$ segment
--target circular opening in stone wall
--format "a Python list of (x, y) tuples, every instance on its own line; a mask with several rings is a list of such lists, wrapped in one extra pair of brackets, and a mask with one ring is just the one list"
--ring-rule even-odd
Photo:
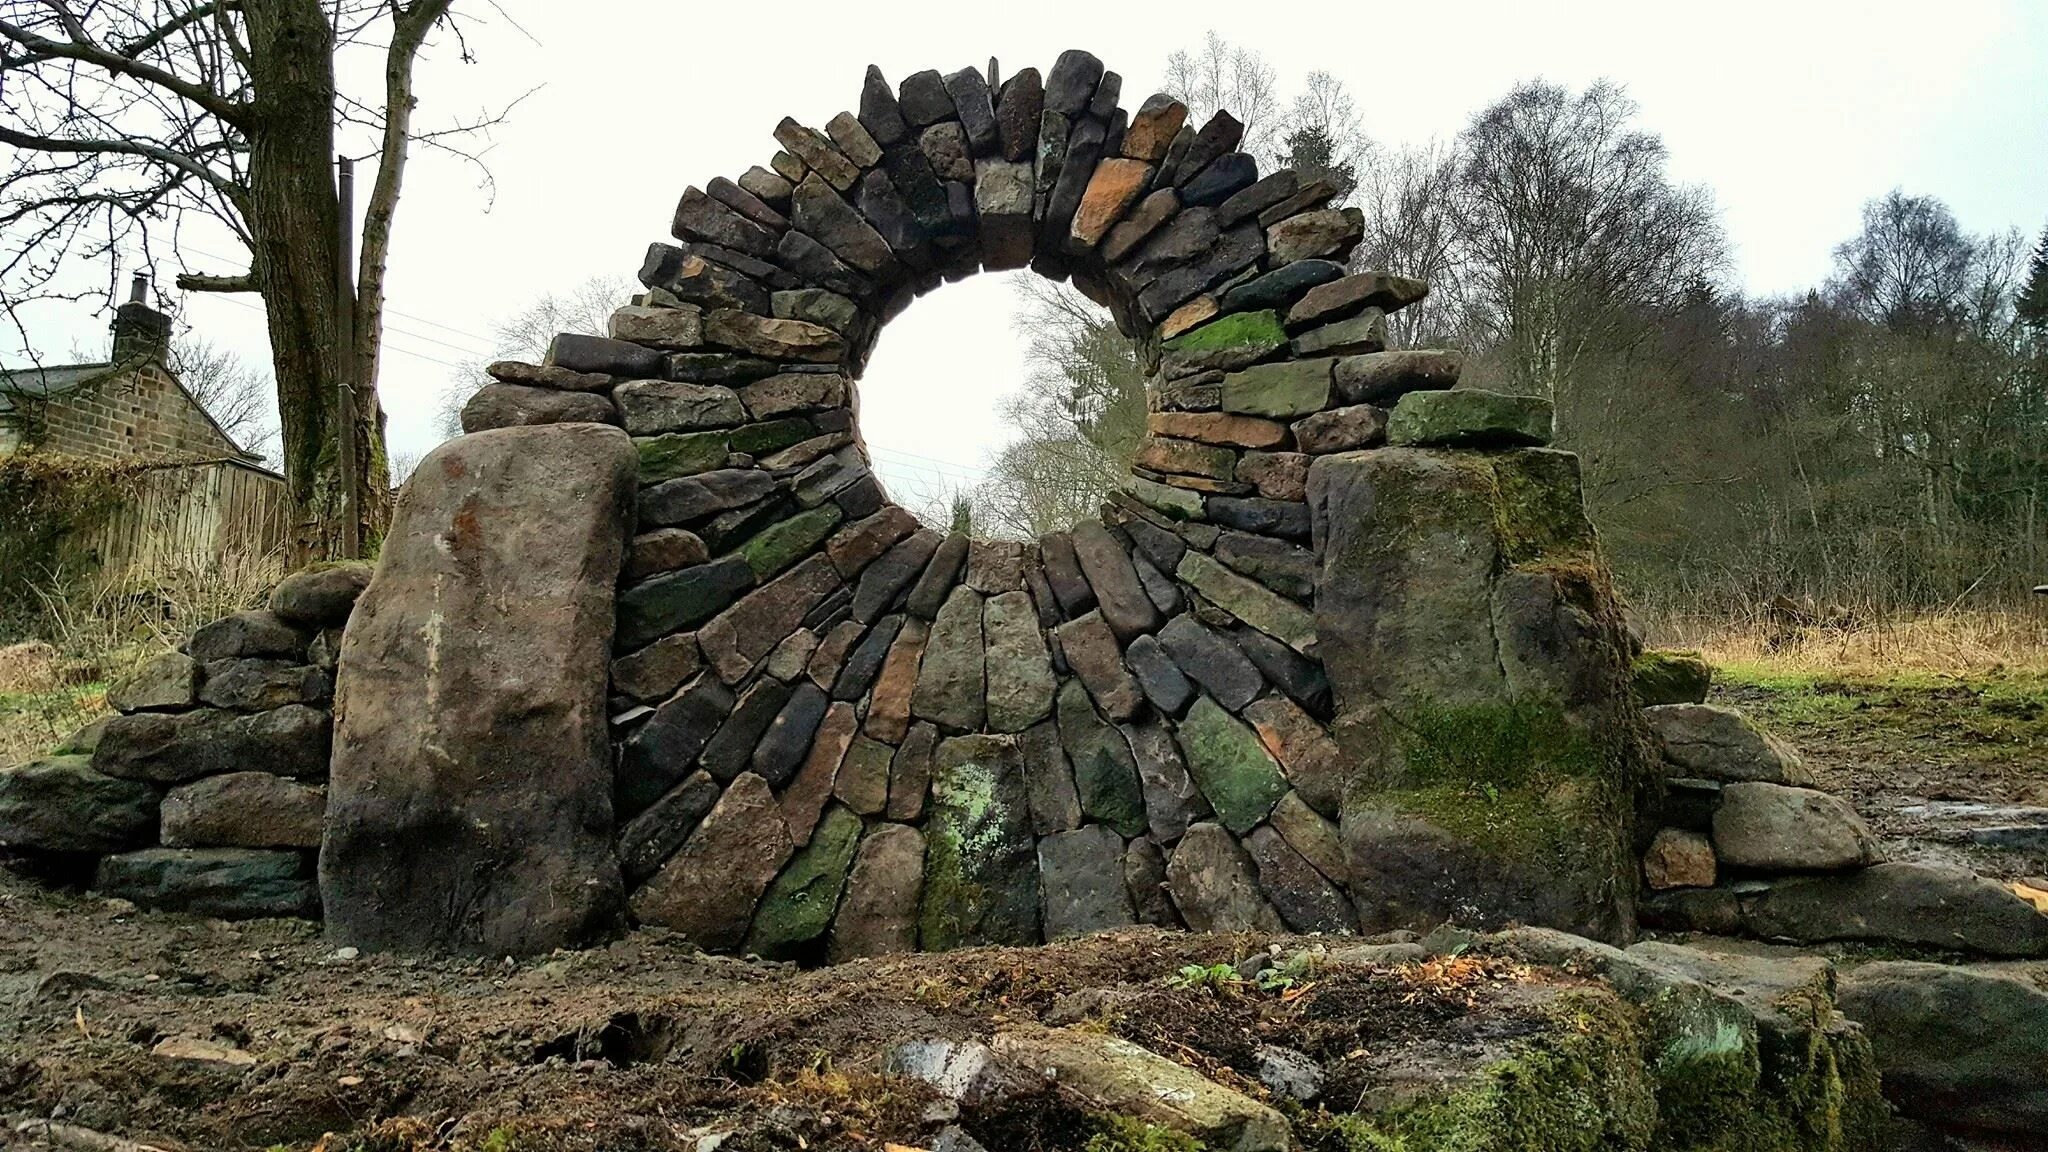
[[(974, 508), (1001, 482), (994, 469), (999, 454), (1023, 432), (1009, 412), (1031, 370), (1028, 341), (1017, 326), (1021, 282), (1035, 273), (1020, 271), (979, 275), (927, 294), (891, 323), (881, 335), (860, 382), (860, 422), (875, 472), (890, 498), (935, 527), (951, 528), (955, 511)], [(1014, 535), (984, 516), (974, 516), (973, 532), (984, 537)]]

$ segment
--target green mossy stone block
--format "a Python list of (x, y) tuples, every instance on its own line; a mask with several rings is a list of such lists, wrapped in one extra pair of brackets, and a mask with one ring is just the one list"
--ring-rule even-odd
[(1543, 446), (1551, 442), (1553, 427), (1553, 405), (1542, 397), (1508, 395), (1475, 389), (1453, 390), (1412, 392), (1398, 400), (1388, 421), (1388, 444), (1396, 446), (1480, 448)]
[(1174, 520), (1196, 520), (1202, 518), (1205, 508), (1201, 494), (1132, 475), (1124, 477), (1123, 490), (1148, 507)]
[(817, 434), (815, 429), (809, 421), (799, 416), (736, 427), (726, 432), (730, 452), (760, 456), (792, 446)]
[(1222, 411), (1284, 419), (1292, 419), (1320, 412), (1333, 402), (1332, 360), (1320, 359), (1258, 365), (1227, 375), (1222, 384)]
[(640, 457), (639, 482), (644, 486), (722, 468), (730, 451), (727, 432), (706, 432), (667, 434), (633, 440)]
[(764, 582), (783, 571), (816, 549), (832, 532), (844, 515), (838, 505), (827, 503), (771, 525), (748, 540), (739, 550), (758, 582)]
[(1705, 703), (1711, 687), (1713, 668), (1696, 651), (1660, 650), (1645, 650), (1634, 662), (1632, 669), (1633, 683), (1640, 702), (1644, 707), (1682, 703)]
[(769, 959), (779, 959), (823, 936), (831, 924), (863, 829), (862, 819), (846, 807), (835, 805), (827, 811), (807, 845), (797, 852), (769, 887), (755, 913), (746, 949)]
[(1234, 314), (1218, 318), (1164, 342), (1163, 349), (1175, 351), (1200, 351), (1239, 346), (1262, 346), (1277, 348), (1288, 341), (1278, 313), (1270, 310)]
[(1057, 695), (1058, 731), (1072, 764), (1075, 787), (1082, 811), (1093, 820), (1105, 824), (1127, 838), (1142, 834), (1148, 825), (1142, 786), (1136, 763), (1124, 736), (1099, 717), (1083, 684), (1077, 679), (1068, 679)]
[(1315, 648), (1316, 628), (1313, 614), (1309, 610), (1269, 589), (1256, 581), (1233, 571), (1204, 553), (1190, 550), (1184, 556), (1174, 574), (1219, 607), (1247, 624), (1305, 654)]
[(1232, 716), (1206, 695), (1199, 697), (1178, 729), (1179, 741), (1192, 775), (1227, 829), (1242, 836), (1263, 821), (1289, 789), (1283, 773), (1252, 728)]
[(925, 874), (918, 915), (920, 949), (934, 951), (975, 944), (1035, 944), (1039, 937), (1039, 889), (1034, 836), (1022, 777), (1021, 754), (1013, 738), (973, 735), (944, 739), (935, 751), (927, 822)]

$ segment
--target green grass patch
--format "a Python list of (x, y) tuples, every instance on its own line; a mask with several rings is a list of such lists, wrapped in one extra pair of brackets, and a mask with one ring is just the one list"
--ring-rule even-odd
[(1961, 676), (1906, 670), (1888, 675), (1831, 675), (1808, 671), (1782, 671), (1762, 665), (1735, 663), (1718, 666), (1715, 700), (1740, 706), (1764, 724), (1801, 746), (1834, 745), (1933, 749), (1964, 759), (2006, 762), (2048, 774), (2048, 672), (1993, 671)]

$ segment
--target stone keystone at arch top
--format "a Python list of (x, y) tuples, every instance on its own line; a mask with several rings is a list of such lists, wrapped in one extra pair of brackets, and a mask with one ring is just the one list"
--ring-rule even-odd
[[(706, 947), (809, 960), (1044, 938), (1131, 923), (1332, 932), (1519, 918), (1613, 938), (1627, 934), (1634, 881), (1628, 817), (1640, 778), (1621, 629), (1568, 454), (1549, 451), (1547, 406), (1453, 387), (1457, 353), (1386, 349), (1386, 315), (1424, 296), (1419, 280), (1348, 266), (1364, 222), (1327, 181), (1286, 170), (1260, 175), (1227, 111), (1196, 125), (1170, 96), (1120, 108), (1121, 78), (1087, 52), (1066, 51), (1049, 70), (918, 72), (894, 87), (870, 67), (856, 105), (816, 129), (783, 119), (770, 163), (686, 190), (607, 336), (560, 335), (542, 365), (502, 363), (409, 488), (342, 659), (321, 895), (338, 939), (392, 948), (524, 953), (583, 941), (629, 922), (672, 926)], [(920, 295), (978, 271), (1024, 268), (1074, 285), (1110, 311), (1149, 372), (1148, 436), (1100, 518), (1030, 542), (945, 538), (890, 501), (871, 469), (857, 422), (859, 381), (882, 327)]]

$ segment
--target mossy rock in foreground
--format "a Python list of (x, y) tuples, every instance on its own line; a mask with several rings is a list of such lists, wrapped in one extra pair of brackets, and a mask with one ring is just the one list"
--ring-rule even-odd
[(1354, 1152), (1874, 1152), (1882, 1146), (1887, 1119), (1867, 1041), (1843, 1021), (1814, 1018), (1786, 1028), (1728, 1028), (1726, 1019), (1711, 1021), (1707, 1032), (1673, 1025), (1668, 1004), (1628, 1005), (1602, 987), (1567, 990), (1544, 1009), (1546, 1029), (1522, 1039), (1444, 1091), (1372, 1114), (1303, 1114), (1296, 1125), (1320, 1131), (1319, 1146)]
[(1661, 705), (1705, 702), (1711, 687), (1713, 669), (1696, 650), (1645, 650), (1634, 662), (1632, 672), (1634, 687), (1641, 704), (1646, 707)]

